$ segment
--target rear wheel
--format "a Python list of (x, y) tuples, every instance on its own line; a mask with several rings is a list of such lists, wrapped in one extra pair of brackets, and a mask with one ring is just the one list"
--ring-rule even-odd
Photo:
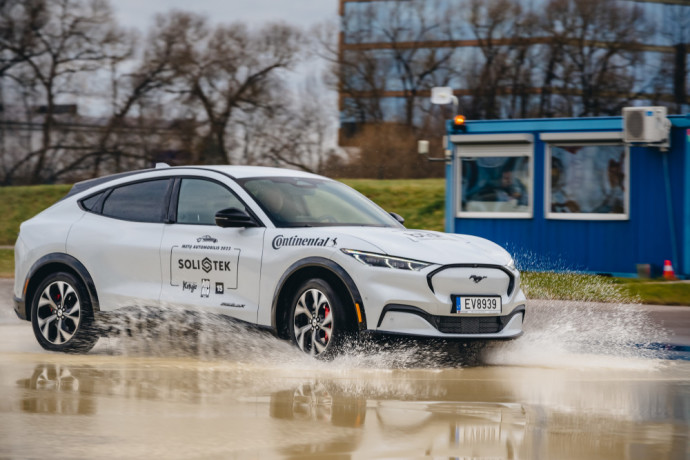
[(312, 356), (327, 357), (335, 355), (347, 337), (355, 332), (355, 328), (346, 308), (347, 303), (343, 300), (328, 282), (319, 278), (314, 278), (305, 282), (297, 291), (291, 303), (289, 331), (292, 341), (304, 352)]
[(82, 281), (70, 273), (59, 272), (47, 276), (40, 284), (32, 300), (31, 317), (34, 333), (40, 345), (44, 348), (51, 351), (87, 353), (96, 343), (98, 336), (95, 332), (93, 314), (88, 293)]

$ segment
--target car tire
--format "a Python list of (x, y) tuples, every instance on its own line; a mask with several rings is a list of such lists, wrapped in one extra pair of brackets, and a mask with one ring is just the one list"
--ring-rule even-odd
[(321, 358), (328, 358), (337, 355), (346, 339), (353, 336), (356, 330), (350, 314), (346, 308), (347, 304), (328, 281), (320, 278), (314, 278), (306, 281), (297, 290), (290, 304), (289, 323), (289, 331), (292, 342), (301, 350), (307, 354)]
[(94, 324), (94, 318), (89, 295), (83, 282), (71, 273), (59, 272), (48, 275), (39, 285), (33, 297), (31, 307), (31, 320), (34, 333), (40, 345), (46, 350), (64, 352), (85, 353), (92, 349), (98, 339)]

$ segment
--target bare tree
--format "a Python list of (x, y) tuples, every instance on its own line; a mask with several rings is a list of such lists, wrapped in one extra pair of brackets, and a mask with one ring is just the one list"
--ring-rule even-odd
[(271, 106), (276, 91), (280, 88), (279, 71), (291, 69), (298, 60), (302, 36), (296, 28), (282, 24), (271, 24), (254, 31), (242, 24), (220, 25), (212, 28), (204, 17), (191, 13), (175, 11), (161, 19), (167, 25), (160, 28), (161, 33), (176, 34), (180, 39), (174, 50), (173, 60), (179, 93), (187, 97), (186, 102), (198, 104), (207, 126), (206, 148), (202, 149), (199, 160), (203, 163), (231, 163), (229, 152), (228, 127), (235, 111)]
[(589, 116), (619, 113), (621, 108), (635, 98), (637, 79), (634, 71), (643, 60), (639, 39), (648, 35), (650, 31), (641, 8), (632, 4), (623, 4), (614, 0), (551, 0), (546, 7), (541, 28), (549, 39), (553, 60), (547, 79), (567, 101), (570, 113), (564, 115)]
[(301, 90), (293, 95), (287, 93), (281, 96), (280, 102), (267, 110), (261, 109), (248, 112), (235, 121), (239, 129), (235, 131), (241, 152), (242, 162), (250, 164), (261, 164), (273, 166), (285, 166), (314, 173), (322, 173), (331, 156), (338, 155), (334, 148), (336, 136), (337, 116), (334, 94), (328, 94), (325, 89), (320, 87), (314, 78), (308, 78)]
[[(42, 118), (41, 139), (39, 148), (30, 152), (8, 172), (10, 176), (25, 163), (32, 163), (31, 182), (36, 183), (46, 180), (52, 181), (65, 169), (58, 166), (57, 161), (65, 151), (90, 150), (86, 145), (67, 146), (60, 143), (65, 138), (57, 139), (55, 131), (58, 99), (71, 91), (75, 77), (81, 74), (98, 71), (112, 56), (108, 54), (110, 47), (121, 39), (121, 34), (114, 21), (109, 5), (101, 0), (59, 0), (48, 2), (37, 0), (31, 0), (22, 4), (23, 14), (15, 13), (21, 17), (31, 18), (31, 23), (41, 27), (31, 27), (26, 33), (11, 35), (19, 40), (8, 40), (3, 43), (4, 52), (21, 61), (23, 70), (15, 66), (5, 74), (18, 84), (29, 83), (39, 104)], [(27, 83), (23, 78), (28, 73), (30, 79)]]
[[(328, 39), (330, 30), (326, 25), (320, 32), (321, 54), (332, 63), (339, 91), (346, 101), (341, 101), (341, 107), (349, 117), (360, 123), (394, 121), (411, 127), (419, 124), (421, 95), (426, 95), (430, 87), (447, 84), (459, 75), (460, 68), (454, 43), (458, 30), (456, 18), (458, 14), (457, 6), (441, 0), (412, 0), (403, 2), (373, 3), (349, 15), (343, 16), (341, 26), (343, 32), (339, 49)], [(386, 106), (386, 99), (391, 97), (401, 101), (402, 105), (391, 108)]]
[(46, 50), (38, 41), (36, 31), (46, 27), (46, 5), (44, 0), (0, 0), (0, 77), (5, 76), (6, 72), (16, 65), (25, 62), (27, 58), (35, 57)]

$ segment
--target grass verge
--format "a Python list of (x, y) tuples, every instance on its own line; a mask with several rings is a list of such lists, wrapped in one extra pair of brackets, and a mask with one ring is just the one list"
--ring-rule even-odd
[(0, 278), (12, 278), (14, 275), (14, 251), (11, 249), (0, 249)]
[(413, 229), (422, 229), (444, 231), (445, 184), (444, 179), (393, 180), (347, 179), (342, 181), (366, 196), (387, 211), (396, 213), (405, 218), (405, 227)]
[(72, 185), (42, 185), (40, 186), (22, 186), (0, 187), (0, 215), (4, 217), (0, 221), (0, 245), (14, 245), (19, 231), (19, 225), (24, 221), (32, 217), (64, 197)]
[(570, 300), (586, 302), (627, 303), (637, 303), (661, 305), (677, 305), (690, 306), (690, 282), (672, 282), (656, 279), (649, 280), (626, 278), (616, 278), (585, 274), (545, 272), (521, 272), (521, 285), (528, 298), (552, 300)]

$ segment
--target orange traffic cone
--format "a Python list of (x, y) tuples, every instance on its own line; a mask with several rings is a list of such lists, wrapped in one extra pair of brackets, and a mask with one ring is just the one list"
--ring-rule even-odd
[(674, 270), (670, 260), (665, 260), (664, 264), (663, 273), (663, 277), (668, 280), (675, 280), (678, 278), (676, 278)]

